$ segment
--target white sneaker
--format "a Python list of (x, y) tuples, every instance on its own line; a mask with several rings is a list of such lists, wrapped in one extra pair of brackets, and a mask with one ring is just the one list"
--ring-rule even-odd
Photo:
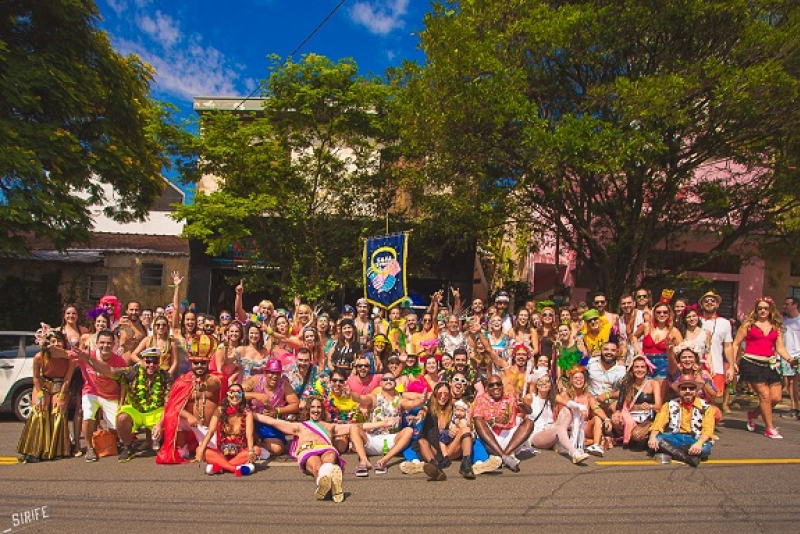
[(475, 475), (479, 475), (485, 473), (494, 471), (502, 467), (502, 461), (499, 457), (495, 456), (491, 456), (485, 461), (480, 461), (473, 464), (473, 471)]
[(573, 464), (579, 464), (583, 462), (589, 458), (589, 454), (586, 453), (578, 450), (573, 454), (571, 458)]
[(400, 464), (400, 471), (404, 474), (416, 474), (424, 472), (424, 464), (418, 460), (414, 460), (412, 461), (405, 461)]
[(586, 448), (586, 452), (593, 455), (600, 457), (604, 457), (604, 452), (603, 448), (596, 444), (593, 444)]

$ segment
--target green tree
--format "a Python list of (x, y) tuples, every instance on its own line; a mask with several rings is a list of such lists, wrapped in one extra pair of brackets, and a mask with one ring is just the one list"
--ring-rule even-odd
[[(0, 28), (0, 228), (0, 252), (25, 252), (24, 234), (30, 232), (51, 239), (60, 250), (75, 242), (87, 242), (91, 228), (90, 206), (103, 202), (107, 215), (124, 222), (143, 218), (164, 187), (160, 174), (170, 154), (185, 156), (177, 161), (187, 175), (193, 166), (191, 154), (182, 152), (187, 134), (172, 123), (169, 110), (149, 98), (152, 69), (134, 56), (123, 57), (112, 49), (106, 34), (98, 29), (99, 12), (94, 2), (87, 0), (38, 2), (33, 0), (9, 0), (4, 2)], [(102, 183), (114, 186), (114, 199), (103, 199)]]
[(251, 257), (248, 287), (281, 291), (317, 302), (344, 285), (357, 286), (361, 275), (362, 238), (383, 228), (383, 220), (393, 196), (386, 161), (396, 137), (390, 116), (391, 88), (378, 78), (359, 77), (356, 63), (348, 59), (335, 62), (312, 53), (295, 62), (274, 57), (264, 92), (263, 111), (256, 113), (209, 112), (201, 117), (201, 134), (197, 141), (201, 173), (218, 178), (217, 190), (196, 195), (194, 205), (181, 207), (175, 215), (186, 222), (185, 235), (204, 241), (210, 254), (219, 255), (237, 243), (247, 248)]
[[(589, 1), (468, 0), (436, 3), (426, 19), (420, 42), (427, 58), (424, 66), (407, 65), (395, 82), (405, 89), (403, 135), (408, 151), (427, 164), (424, 172), (445, 192), (449, 184), (484, 195), (473, 208), (476, 218), (491, 210), (489, 222), (506, 219), (541, 230), (554, 230), (594, 275), (597, 287), (614, 296), (634, 285), (645, 270), (659, 267), (659, 251), (702, 238), (710, 245), (708, 254), (669, 266), (677, 271), (698, 267), (699, 262), (758, 241), (790, 226), (783, 223), (800, 206), (799, 144), (800, 7), (795, 1), (701, 0), (660, 1), (654, 0)], [(712, 173), (713, 162), (724, 162)]]

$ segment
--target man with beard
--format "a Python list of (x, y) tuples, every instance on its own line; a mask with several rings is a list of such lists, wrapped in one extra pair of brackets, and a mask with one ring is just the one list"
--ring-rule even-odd
[(615, 342), (606, 342), (601, 347), (600, 355), (591, 359), (586, 366), (589, 376), (588, 389), (590, 394), (594, 397), (605, 412), (607, 417), (611, 417), (615, 409), (620, 392), (619, 387), (626, 374), (626, 369), (617, 361), (618, 348)]
[(204, 334), (218, 340), (217, 335), (217, 331), (216, 318), (212, 315), (207, 315), (204, 320), (202, 330)]
[(351, 392), (361, 395), (369, 395), (381, 385), (381, 374), (370, 374), (370, 362), (366, 357), (361, 357), (354, 362), (354, 373), (347, 380), (347, 386)]
[(305, 402), (307, 398), (314, 394), (314, 386), (317, 379), (317, 366), (311, 364), (311, 351), (306, 347), (302, 347), (297, 350), (295, 363), (291, 364), (285, 374), (292, 388), (300, 401), (300, 410), (306, 409)]
[[(192, 367), (190, 371), (176, 379), (172, 387), (169, 399), (165, 407), (163, 421), (164, 442), (158, 453), (156, 461), (160, 464), (178, 464), (187, 462), (193, 455), (193, 451), (206, 435), (211, 418), (221, 401), (222, 384), (218, 377), (208, 372), (209, 361), (216, 345), (210, 337), (204, 334), (196, 337), (190, 345), (189, 361)], [(210, 446), (216, 448), (215, 438), (211, 438)]]
[(596, 293), (593, 300), (593, 306), (598, 312), (600, 316), (605, 318), (608, 323), (612, 327), (612, 331), (616, 327), (619, 316), (607, 310), (608, 300), (604, 293)]
[(119, 342), (124, 350), (127, 359), (129, 354), (135, 350), (141, 340), (148, 335), (146, 327), (141, 323), (141, 304), (136, 301), (132, 301), (127, 304), (125, 313), (126, 321), (121, 321), (121, 326), (119, 330)]
[(634, 313), (635, 309), (635, 304), (633, 296), (629, 294), (623, 294), (620, 299), (620, 308), (622, 312), (618, 319), (617, 325), (618, 325), (619, 338), (621, 353), (624, 357), (625, 365), (628, 365), (636, 352), (635, 338), (633, 337), (636, 314)]
[(114, 367), (103, 361), (89, 359), (89, 353), (79, 353), (79, 358), (91, 365), (98, 374), (113, 378), (126, 385), (126, 394), (118, 411), (116, 422), (118, 435), (123, 444), (118, 457), (119, 462), (131, 461), (136, 451), (132, 447), (135, 432), (142, 429), (152, 432), (152, 440), (159, 441), (161, 432), (161, 420), (171, 381), (170, 372), (159, 369), (160, 353), (158, 349), (148, 349), (142, 353), (140, 362), (132, 366), (122, 367)]
[(722, 297), (712, 290), (703, 294), (699, 301), (702, 311), (702, 328), (711, 333), (711, 367), (714, 373), (712, 380), (717, 391), (725, 391), (722, 405), (727, 406), (729, 401), (725, 384), (732, 382), (735, 376), (735, 353), (733, 345), (733, 336), (730, 321), (718, 315), (717, 312), (722, 301)]
[(358, 340), (362, 347), (367, 347), (369, 342), (374, 337), (374, 323), (369, 316), (369, 302), (364, 298), (360, 298), (356, 304), (356, 316), (354, 319), (354, 323)]
[(663, 404), (651, 427), (648, 445), (653, 451), (666, 453), (675, 459), (696, 468), (702, 459), (707, 459), (710, 454), (715, 424), (713, 412), (708, 404), (697, 397), (697, 391), (705, 385), (691, 375), (682, 375), (672, 386), (680, 397)]

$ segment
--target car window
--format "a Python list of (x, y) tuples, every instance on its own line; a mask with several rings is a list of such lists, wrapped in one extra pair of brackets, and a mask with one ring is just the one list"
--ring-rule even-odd
[(35, 356), (41, 349), (39, 345), (35, 343), (35, 340), (33, 336), (25, 336), (24, 342), (25, 344), (25, 356), (31, 358)]
[(0, 335), (0, 358), (15, 358), (19, 356), (20, 339), (20, 335)]

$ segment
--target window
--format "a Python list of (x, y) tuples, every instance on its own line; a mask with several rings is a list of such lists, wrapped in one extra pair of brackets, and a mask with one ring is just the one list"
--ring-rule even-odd
[(796, 298), (800, 299), (800, 286), (791, 286), (790, 289), (790, 296)]
[(795, 277), (799, 277), (800, 275), (800, 261), (792, 260), (790, 263), (790, 276)]
[(89, 277), (87, 285), (87, 298), (91, 301), (96, 301), (103, 297), (107, 293), (108, 283), (108, 275), (93, 275)]
[(143, 263), (141, 270), (141, 286), (151, 286), (160, 287), (162, 286), (163, 270), (163, 265), (155, 263)]

